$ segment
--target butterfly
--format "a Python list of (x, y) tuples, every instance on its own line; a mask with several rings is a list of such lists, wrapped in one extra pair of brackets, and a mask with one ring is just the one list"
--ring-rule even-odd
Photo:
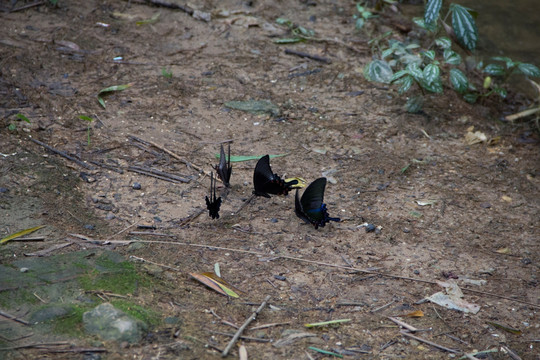
[(216, 171), (218, 176), (223, 182), (226, 187), (230, 187), (230, 183), (229, 183), (232, 172), (232, 167), (230, 163), (230, 144), (228, 144), (228, 157), (225, 156), (225, 152), (222, 144), (221, 146), (220, 153), (220, 160), (219, 164), (214, 167)]
[(297, 216), (306, 222), (314, 225), (316, 230), (319, 227), (323, 227), (330, 221), (340, 222), (340, 218), (334, 218), (329, 216), (326, 205), (323, 202), (324, 193), (327, 180), (325, 177), (321, 177), (312, 182), (305, 190), (301, 198), (299, 196), (298, 190), (297, 188), (295, 199), (295, 212)]
[(222, 201), (221, 197), (216, 198), (216, 182), (214, 179), (213, 173), (211, 173), (210, 199), (207, 195), (205, 198), (206, 204), (209, 211), (209, 216), (213, 219), (219, 219), (219, 212)]
[(280, 195), (287, 195), (293, 188), (299, 184), (299, 179), (285, 180), (281, 179), (277, 174), (273, 173), (269, 163), (269, 155), (262, 156), (257, 163), (254, 172), (253, 181), (255, 190), (252, 192), (256, 195), (270, 198), (269, 194)]

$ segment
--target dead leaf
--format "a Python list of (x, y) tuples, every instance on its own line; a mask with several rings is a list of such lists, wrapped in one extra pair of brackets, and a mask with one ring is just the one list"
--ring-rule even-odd
[(513, 334), (520, 335), (522, 334), (521, 330), (504, 325), (499, 323), (488, 321), (487, 324), (489, 324), (495, 327), (511, 333)]
[(457, 310), (461, 311), (465, 313), (471, 313), (476, 314), (480, 310), (480, 306), (475, 304), (469, 303), (463, 299), (464, 296), (461, 290), (454, 281), (449, 280), (445, 282), (437, 282), (440, 286), (444, 287), (446, 294), (443, 292), (438, 292), (426, 298), (428, 300), (436, 304), (453, 310)]
[(3, 244), (11, 240), (21, 236), (26, 235), (35, 231), (45, 226), (43, 224), (42, 226), (38, 226), (20, 231), (13, 234), (9, 235), (5, 237), (0, 240), (0, 244)]
[(424, 315), (423, 311), (422, 310), (418, 310), (409, 313), (405, 315), (402, 316), (407, 317), (413, 317), (411, 318), (423, 317)]
[(495, 251), (498, 253), (503, 254), (510, 254), (511, 252), (509, 248), (507, 247), (503, 248), (501, 248)]
[(512, 198), (506, 195), (504, 195), (500, 198), (504, 201), (510, 203), (512, 202)]
[(236, 292), (242, 292), (233, 286), (229, 284), (222, 278), (218, 276), (212, 272), (206, 272), (204, 273), (189, 273), (191, 276), (200, 282), (221, 294), (227, 296), (238, 298), (239, 296)]
[(487, 141), (487, 136), (483, 133), (479, 131), (477, 131), (473, 133), (472, 131), (468, 131), (465, 135), (465, 142), (469, 145), (471, 145)]

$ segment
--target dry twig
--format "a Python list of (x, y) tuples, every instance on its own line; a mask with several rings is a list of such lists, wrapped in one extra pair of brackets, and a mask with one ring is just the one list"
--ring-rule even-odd
[(448, 348), (428, 340), (414, 335), (406, 331), (402, 330), (399, 332), (403, 335), (432, 346), (444, 351), (455, 353), (460, 353), (460, 351), (455, 349)]
[(74, 162), (80, 166), (85, 168), (89, 170), (93, 170), (97, 169), (95, 167), (77, 159), (72, 156), (71, 156), (64, 152), (56, 149), (38, 140), (31, 138), (29, 138), (31, 141), (55, 153), (69, 160)]
[(234, 345), (245, 329), (253, 320), (255, 320), (257, 315), (263, 310), (271, 296), (269, 294), (264, 300), (259, 307), (244, 323), (238, 330), (233, 337), (222, 353), (222, 357), (223, 357), (227, 356), (229, 352), (233, 345)]

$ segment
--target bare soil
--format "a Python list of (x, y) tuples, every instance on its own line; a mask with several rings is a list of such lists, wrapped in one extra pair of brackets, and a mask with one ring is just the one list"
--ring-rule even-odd
[[(505, 345), (524, 359), (539, 359), (540, 319), (539, 257), (540, 157), (538, 138), (525, 125), (500, 123), (502, 103), (467, 104), (446, 89), (444, 96), (427, 96), (424, 112), (416, 115), (404, 112), (404, 100), (394, 89), (366, 82), (360, 71), (370, 59), (366, 34), (354, 32), (354, 3), (327, 1), (203, 1), (193, 6), (213, 16), (208, 23), (182, 11), (124, 1), (59, 1), (59, 7), (44, 5), (2, 15), (0, 26), (0, 110), (2, 114), (0, 140), (0, 237), (37, 225), (48, 225), (38, 233), (47, 237), (45, 242), (8, 242), (1, 251), (2, 262), (64, 242), (68, 233), (84, 234), (94, 239), (157, 241), (134, 251), (114, 243), (105, 247), (170, 267), (156, 276), (155, 290), (132, 295), (140, 305), (181, 319), (182, 325), (174, 329), (165, 325), (156, 327), (138, 346), (104, 342), (108, 358), (217, 359), (228, 342), (235, 329), (224, 322), (240, 326), (269, 294), (271, 307), (266, 307), (251, 325), (282, 324), (244, 333), (274, 342), (241, 341), (252, 359), (291, 359), (326, 358), (308, 346), (336, 352), (346, 349), (345, 358), (440, 359), (455, 355), (401, 335), (398, 327), (386, 318), (423, 310), (424, 317), (401, 319), (423, 331), (415, 334), (445, 347), (467, 352), (495, 349), (491, 359), (509, 359), (502, 350)], [(254, 161), (233, 163), (232, 188), (222, 206), (220, 219), (212, 220), (206, 212), (193, 218), (205, 205), (211, 171), (221, 142), (230, 140), (233, 155), (289, 154), (270, 161), (275, 172), (286, 177), (300, 176), (311, 182), (329, 170), (334, 181), (326, 187), (325, 199), (331, 216), (339, 216), (343, 221), (315, 230), (294, 215), (294, 193), (285, 197), (257, 198), (238, 211), (251, 196)], [(464, 289), (464, 300), (482, 307), (478, 314), (469, 314), (418, 301), (443, 289), (435, 283), (451, 277)], [(227, 299), (191, 279), (189, 273), (210, 271), (219, 262), (224, 279), (245, 292), (239, 299)], [(286, 30), (275, 23), (277, 16), (316, 30), (319, 40), (283, 46), (273, 43), (274, 36), (287, 37)], [(278, 115), (259, 115), (226, 108), (223, 103), (233, 100), (269, 100), (281, 108)], [(173, 183), (127, 170), (131, 166), (144, 166), (191, 179), (189, 183)], [(31, 137), (93, 165), (89, 170), (30, 141)], [(279, 348), (274, 344), (293, 329), (313, 334)], [(129, 89), (104, 95), (106, 109), (100, 106), (96, 97), (101, 88), (130, 83)], [(470, 127), (487, 135), (489, 142), (468, 145), (464, 137)], [(37, 358), (47, 351), (30, 348), (8, 352), (12, 358)], [(285, 47), (331, 59), (329, 64), (284, 53)], [(306, 329), (303, 324), (345, 318), (353, 321), (336, 326)], [(160, 237), (130, 233), (142, 225), (155, 226)], [(132, 135), (174, 152), (182, 161), (159, 149), (133, 140)], [(91, 345), (95, 339), (66, 339), (79, 347)], [(84, 354), (48, 354), (53, 358), (83, 358)], [(88, 145), (87, 123), (79, 115), (93, 117)], [(39, 341), (39, 337), (14, 341), (6, 346)], [(365, 232), (364, 222), (381, 227), (375, 232)], [(160, 12), (155, 23), (136, 25)], [(31, 124), (15, 119), (19, 112), (30, 118)], [(84, 245), (74, 244), (59, 251), (75, 251)], [(383, 29), (394, 24), (391, 18), (383, 17)], [(466, 280), (485, 280), (485, 285), (474, 285)], [(379, 275), (343, 268), (369, 269)], [(148, 271), (147, 263), (140, 263), (140, 271)], [(238, 357), (236, 345), (230, 357)], [(6, 128), (15, 122), (17, 130)]]

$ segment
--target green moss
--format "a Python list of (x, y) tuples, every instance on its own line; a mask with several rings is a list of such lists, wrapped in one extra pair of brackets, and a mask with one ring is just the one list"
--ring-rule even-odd
[(157, 325), (161, 323), (161, 314), (151, 309), (147, 309), (141, 306), (125, 300), (115, 300), (111, 302), (114, 306), (128, 314), (140, 320), (149, 325)]
[(83, 315), (86, 311), (90, 310), (90, 307), (85, 307), (77, 305), (74, 305), (72, 310), (69, 314), (65, 316), (55, 320), (52, 325), (52, 329), (55, 333), (64, 334), (75, 337), (83, 337), (85, 334), (83, 328), (83, 323), (82, 321)]

